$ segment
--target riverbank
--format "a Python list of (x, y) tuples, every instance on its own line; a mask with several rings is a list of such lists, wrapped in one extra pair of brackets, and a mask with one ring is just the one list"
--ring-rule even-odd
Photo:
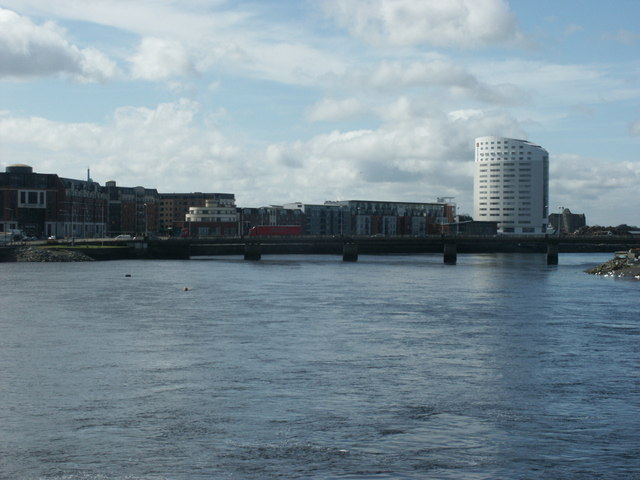
[(635, 278), (640, 280), (640, 260), (637, 251), (632, 251), (623, 256), (619, 254), (613, 259), (595, 267), (584, 271), (590, 274), (607, 276)]

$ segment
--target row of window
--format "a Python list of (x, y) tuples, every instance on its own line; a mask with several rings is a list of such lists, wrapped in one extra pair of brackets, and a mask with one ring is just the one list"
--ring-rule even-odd
[[(479, 175), (479, 178), (487, 178), (488, 176), (491, 178), (499, 178), (502, 176), (498, 174), (493, 174), (487, 175), (486, 173), (484, 174)], [(519, 178), (531, 178), (531, 174), (528, 174), (524, 173), (520, 175), (519, 174)], [(515, 174), (503, 174), (502, 177), (505, 178), (512, 178), (516, 176)]]
[[(515, 179), (493, 179), (489, 180), (485, 179), (480, 179), (478, 183), (483, 184), (489, 183), (496, 184), (501, 182), (505, 184), (509, 183), (513, 183)], [(530, 179), (525, 178), (523, 179), (519, 179), (518, 182), (521, 183), (526, 183), (526, 185), (522, 185), (520, 186), (530, 187)], [(483, 186), (487, 186), (485, 185), (480, 185)]]
[(477, 166), (481, 168), (490, 166), (491, 167), (495, 167), (490, 171), (500, 171), (500, 166), (509, 167), (515, 167), (516, 165), (521, 169), (524, 167), (530, 166), (533, 164), (530, 162), (504, 162), (500, 164), (483, 163), (479, 163)]
[[(484, 213), (480, 213), (479, 216), (484, 217), (502, 217), (500, 218), (507, 217), (516, 217), (515, 213), (488, 213), (490, 214)], [(525, 218), (529, 218), (532, 216), (523, 214), (518, 214), (519, 217)], [(518, 220), (519, 223), (530, 223), (530, 221), (524, 220)]]
[[(488, 146), (489, 142), (479, 142), (476, 146), (480, 149), (496, 149), (494, 148), (501, 149), (502, 145), (498, 141), (496, 147), (491, 146), (491, 147)], [(515, 145), (511, 145), (511, 149), (520, 149), (524, 150), (524, 146), (522, 145), (517, 146)], [(508, 150), (509, 146), (507, 142), (504, 143), (504, 148)], [(494, 141), (489, 143), (494, 146)], [(531, 153), (529, 150), (527, 153)]]
[(488, 171), (493, 173), (494, 172), (500, 173), (501, 171), (504, 172), (513, 172), (515, 173), (516, 171), (521, 172), (531, 172), (531, 168), (520, 168), (517, 170), (514, 168), (504, 168), (506, 169), (502, 170), (499, 168), (493, 168), (488, 170), (485, 168), (481, 168), (480, 170), (479, 168), (479, 173), (484, 174)]

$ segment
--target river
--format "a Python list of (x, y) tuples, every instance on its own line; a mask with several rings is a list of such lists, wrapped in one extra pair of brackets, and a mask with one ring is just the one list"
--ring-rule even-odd
[(356, 263), (342, 262), (339, 256), (265, 256), (257, 263), (226, 257), (171, 261), (125, 261), (74, 263), (1, 263), (0, 362), (0, 479), (150, 480), (312, 478), (325, 479), (613, 479), (640, 478), (640, 317), (637, 306), (640, 281), (588, 276), (582, 271), (610, 258), (608, 254), (561, 254), (559, 266), (546, 266), (545, 255), (533, 254), (459, 255), (457, 265), (444, 265), (440, 255), (361, 256)]

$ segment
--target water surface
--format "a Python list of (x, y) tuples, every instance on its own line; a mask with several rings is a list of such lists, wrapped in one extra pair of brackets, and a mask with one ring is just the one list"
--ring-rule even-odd
[(546, 266), (544, 255), (459, 255), (457, 266), (443, 265), (441, 255), (361, 256), (357, 263), (344, 263), (334, 256), (266, 256), (258, 263), (223, 257), (184, 261), (125, 261), (64, 264), (2, 264), (0, 342), (0, 477), (24, 479), (168, 479), (339, 478), (344, 479), (639, 478), (640, 466), (640, 318), (636, 307), (640, 282), (590, 276), (581, 271), (608, 259), (609, 255), (561, 254), (559, 266)]

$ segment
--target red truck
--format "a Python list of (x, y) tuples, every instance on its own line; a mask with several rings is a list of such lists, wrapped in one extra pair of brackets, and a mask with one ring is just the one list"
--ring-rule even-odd
[(257, 226), (253, 227), (249, 230), (248, 237), (263, 236), (297, 236), (302, 235), (302, 226), (298, 225), (287, 225), (285, 226)]

